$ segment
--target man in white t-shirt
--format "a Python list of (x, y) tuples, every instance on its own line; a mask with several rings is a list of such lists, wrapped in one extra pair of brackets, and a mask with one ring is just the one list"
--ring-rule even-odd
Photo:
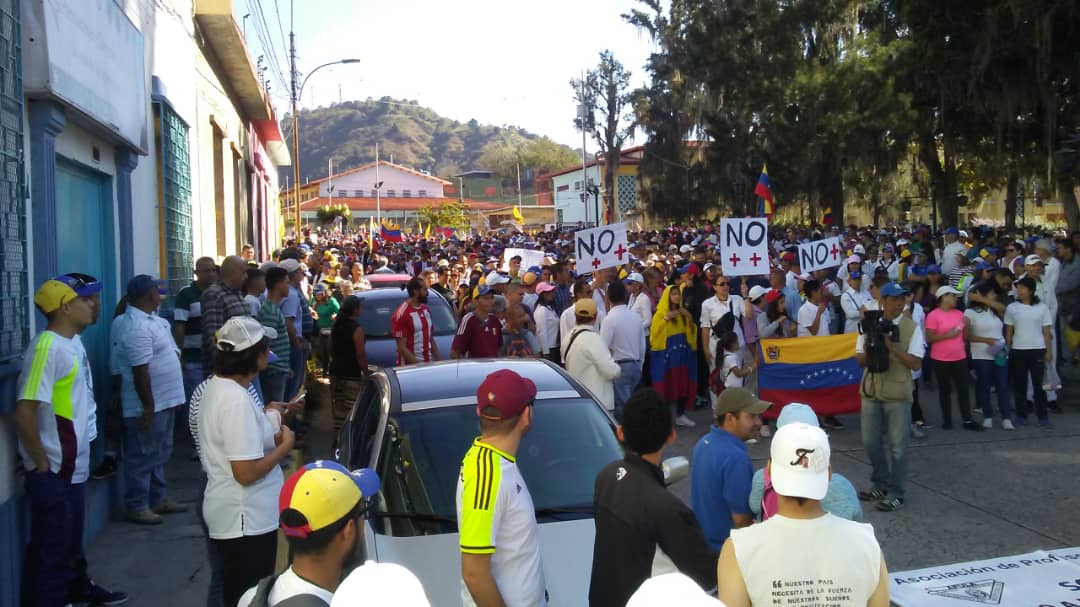
[(292, 555), (292, 565), (279, 575), (266, 577), (241, 597), (238, 607), (272, 607), (299, 596), (320, 601), (329, 606), (341, 581), (345, 564), (354, 552), (363, 531), (364, 515), (368, 502), (379, 491), (380, 481), (374, 470), (367, 469), (351, 472), (335, 461), (319, 460), (303, 465), (287, 479), (281, 490), (279, 502), (280, 524)]
[[(718, 563), (719, 598), (729, 607), (749, 607), (753, 605), (796, 605), (815, 602), (828, 595), (830, 604), (848, 606), (887, 607), (889, 603), (889, 578), (884, 558), (870, 525), (846, 520), (825, 512), (820, 505), (828, 490), (831, 473), (829, 440), (822, 429), (805, 423), (791, 423), (778, 429), (771, 443), (768, 469), (777, 500), (777, 514), (760, 524), (734, 530), (723, 546)], [(776, 588), (785, 589), (778, 604)]]
[(803, 289), (807, 299), (805, 303), (799, 308), (797, 320), (798, 324), (797, 337), (814, 336), (830, 336), (830, 329), (831, 315), (829, 311), (827, 301), (823, 295), (821, 284), (816, 280), (810, 280), (805, 282)]
[(959, 237), (960, 231), (954, 227), (949, 227), (944, 232), (944, 236), (946, 244), (942, 254), (942, 259), (938, 260), (941, 266), (942, 274), (948, 277), (957, 263), (956, 255), (966, 251), (966, 247)]
[(746, 346), (741, 321), (745, 311), (745, 303), (742, 297), (731, 293), (729, 277), (720, 276), (714, 284), (715, 295), (705, 300), (702, 305), (699, 322), (701, 329), (701, 342), (705, 348), (704, 353), (710, 370), (715, 368), (717, 349), (717, 344), (719, 336), (714, 328), (730, 313), (733, 332), (737, 335), (740, 349)]
[(869, 294), (862, 289), (863, 278), (861, 271), (854, 271), (849, 274), (847, 287), (840, 298), (841, 307), (844, 313), (844, 334), (858, 333), (863, 312), (866, 308), (866, 304), (870, 299)]

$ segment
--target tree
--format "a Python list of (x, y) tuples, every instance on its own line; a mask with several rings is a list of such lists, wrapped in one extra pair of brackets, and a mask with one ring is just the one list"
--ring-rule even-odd
[(578, 130), (590, 134), (599, 147), (605, 163), (603, 181), (605, 209), (608, 217), (614, 217), (615, 203), (615, 190), (623, 143), (632, 136), (636, 123), (633, 114), (628, 111), (631, 107), (631, 93), (629, 89), (630, 73), (613, 55), (609, 49), (600, 52), (600, 58), (597, 67), (585, 73), (584, 79), (572, 79), (570, 84), (574, 91), (575, 99), (584, 112), (573, 121)]
[(418, 211), (420, 222), (429, 226), (464, 229), (469, 227), (468, 206), (462, 203), (456, 202), (444, 202), (439, 207), (429, 206), (423, 206)]
[(347, 205), (343, 204), (337, 205), (322, 205), (317, 211), (317, 217), (320, 223), (325, 224), (331, 223), (339, 217), (342, 217), (347, 223), (351, 216), (351, 211)]

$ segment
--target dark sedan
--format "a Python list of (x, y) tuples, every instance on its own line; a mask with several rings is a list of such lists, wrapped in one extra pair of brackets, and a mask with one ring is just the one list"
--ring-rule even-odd
[[(406, 291), (399, 288), (379, 288), (369, 291), (353, 293), (361, 300), (361, 312), (359, 321), (366, 335), (366, 351), (370, 366), (391, 367), (395, 365), (397, 357), (396, 342), (391, 331), (391, 321), (393, 313), (407, 298)], [(452, 308), (442, 296), (431, 290), (427, 304), (432, 317), (435, 339), (442, 357), (449, 357), (452, 341), (457, 328), (457, 320)]]

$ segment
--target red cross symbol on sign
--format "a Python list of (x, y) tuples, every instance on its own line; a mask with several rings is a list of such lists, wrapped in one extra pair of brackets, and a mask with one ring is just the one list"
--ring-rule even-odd
[(755, 268), (762, 259), (755, 251), (753, 255), (750, 259), (752, 262)]
[(731, 261), (731, 262), (733, 266), (738, 264), (741, 260), (734, 252), (729, 260)]
[(830, 251), (832, 255), (834, 260), (838, 257), (839, 251), (839, 250), (836, 244), (835, 243)]
[(622, 256), (628, 251), (622, 246), (621, 242), (618, 247), (614, 252), (617, 256), (621, 262)]
[(594, 258), (591, 264), (595, 270), (596, 269), (597, 269), (601, 263), (599, 259), (600, 258)]

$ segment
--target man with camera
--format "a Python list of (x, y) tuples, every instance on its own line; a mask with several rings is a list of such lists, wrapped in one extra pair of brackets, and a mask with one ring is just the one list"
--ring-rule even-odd
[(919, 369), (926, 349), (924, 336), (915, 323), (903, 313), (908, 290), (891, 281), (880, 289), (882, 310), (865, 312), (855, 349), (857, 362), (865, 369), (860, 388), (862, 397), (861, 418), (862, 440), (872, 467), (870, 490), (859, 492), (859, 498), (864, 501), (875, 501), (877, 510), (891, 512), (903, 507), (908, 458), (907, 452), (910, 434), (913, 382), (911, 371)]

